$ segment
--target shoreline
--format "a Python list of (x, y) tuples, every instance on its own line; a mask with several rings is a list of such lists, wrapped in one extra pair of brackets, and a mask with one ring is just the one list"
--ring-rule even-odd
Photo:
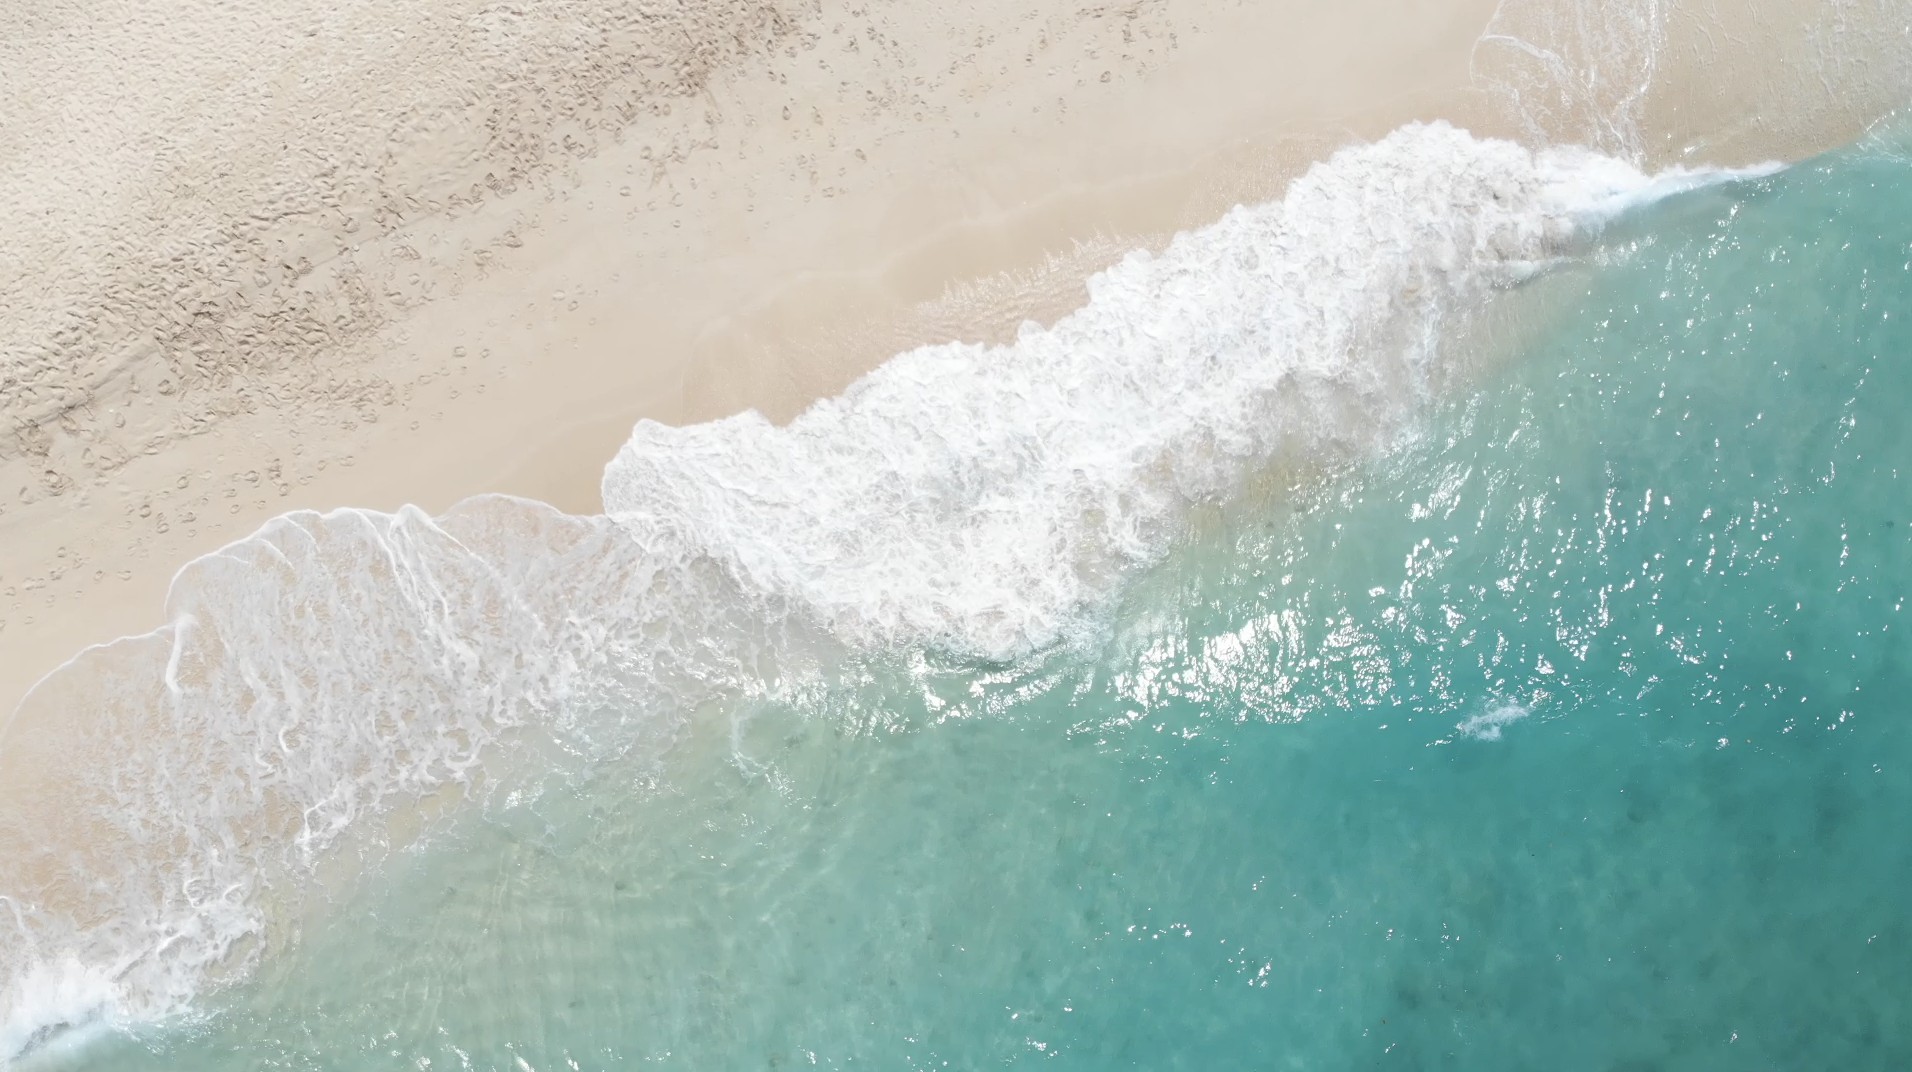
[[(659, 169), (652, 142), (629, 136), (552, 180), (386, 239), (398, 258), (503, 234), (443, 273), (452, 292), (394, 316), (303, 385), (265, 378), (227, 415), (195, 423), (205, 431), (148, 445), (106, 429), (148, 430), (176, 409), (164, 379), (133, 369), (121, 391), (89, 402), (93, 426), (76, 428), (71, 454), (127, 453), (125, 464), (0, 512), (0, 541), (11, 550), (0, 578), (0, 708), (11, 714), (26, 689), (84, 648), (160, 625), (164, 595), (178, 569), (290, 510), (419, 505), (433, 514), (470, 495), (496, 491), (540, 499), (571, 512), (595, 512), (598, 475), (639, 417), (687, 424), (754, 407), (782, 421), (906, 347), (944, 339), (1006, 337), (1023, 318), (1052, 319), (1078, 304), (1084, 278), (1134, 246), (1160, 246), (1172, 232), (1213, 220), (1234, 203), (1277, 196), (1288, 178), (1339, 144), (1480, 103), (1465, 84), (1468, 53), (1492, 6), (1471, 1), (1401, 21), (1380, 41), (1350, 14), (1304, 18), (1319, 34), (1340, 33), (1345, 50), (1291, 46), (1295, 63), (1278, 74), (1256, 48), (1283, 19), (1210, 2), (1177, 17), (1206, 24), (1199, 37), (1157, 18), (1154, 51), (1178, 53), (1150, 64), (1148, 27), (1081, 15), (1077, 55), (1037, 79), (1084, 95), (1038, 103), (1023, 70), (973, 95), (970, 119), (941, 127), (890, 111), (783, 130), (755, 117), (780, 117), (809, 53), (712, 84), (707, 116), (683, 120), (710, 143)], [(1022, 19), (1024, 36), (1060, 52), (1060, 7)], [(833, 152), (841, 187), (798, 168)], [(1025, 60), (999, 43), (962, 59)], [(29, 480), (23, 458), (0, 458), (0, 475)], [(786, 171), (769, 176), (753, 162), (781, 151)], [(646, 253), (641, 244), (668, 236), (677, 246)], [(1124, 71), (1105, 82), (1091, 68)]]
[[(1088, 27), (1086, 41), (1129, 43), (1123, 77), (1089, 83), (1094, 47), (1047, 81), (1113, 88), (1073, 108), (1066, 94), (1020, 115), (1034, 88), (1004, 72), (966, 124), (940, 128), (894, 112), (765, 133), (806, 54), (732, 72), (706, 90), (700, 144), (661, 163), (653, 141), (625, 140), (473, 211), (435, 216), (382, 240), (398, 260), (490, 233), (493, 241), (442, 274), (449, 293), (395, 313), (304, 383), (265, 380), (185, 438), (158, 437), (138, 455), (99, 428), (152, 425), (174, 396), (144, 370), (128, 370), (118, 392), (89, 399), (68, 447), (83, 460), (122, 452), (87, 483), (36, 496), (29, 482), (0, 518), (9, 560), (0, 575), (0, 731), (30, 687), (81, 651), (159, 625), (164, 595), (178, 569), (290, 510), (417, 505), (434, 514), (471, 495), (497, 491), (541, 500), (573, 513), (596, 512), (598, 474), (639, 418), (690, 424), (752, 407), (781, 422), (902, 350), (928, 341), (1005, 339), (1023, 319), (1049, 321), (1080, 303), (1083, 279), (1132, 248), (1159, 248), (1173, 232), (1213, 220), (1234, 203), (1277, 197), (1289, 179), (1334, 148), (1416, 120), (1446, 118), (1486, 136), (1519, 136), (1519, 125), (1483, 80), (1480, 37), (1509, 19), (1507, 6), (1470, 2), (1396, 21), (1380, 36), (1355, 13), (1312, 16), (1313, 38), (1276, 14), (1209, 4), (1183, 17), (1208, 23), (1187, 41), (1165, 21), (1146, 50), (1131, 28)], [(1646, 103), (1642, 153), (1658, 162), (1744, 163), (1776, 154), (1796, 159), (1849, 140), (1879, 108), (1871, 96), (1797, 102), (1790, 120), (1745, 106), (1709, 68), (1710, 34), (1675, 23), (1660, 96)], [(783, 214), (755, 227), (765, 174), (727, 163), (796, 150), (775, 183)], [(1269, 29), (1288, 30), (1294, 65), (1270, 76)], [(35, 459), (0, 456), (0, 476), (28, 478)], [(630, 247), (664, 234), (688, 236), (655, 254)], [(818, 178), (825, 142), (844, 186)], [(1754, 19), (1776, 19), (1766, 0), (1746, 5)], [(1787, 28), (1769, 24), (1754, 46)], [(847, 178), (851, 158), (871, 168)]]

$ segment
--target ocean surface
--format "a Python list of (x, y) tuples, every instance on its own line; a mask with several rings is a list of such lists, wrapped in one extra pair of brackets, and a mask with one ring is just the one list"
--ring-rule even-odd
[(571, 518), (521, 500), (479, 499), (446, 515), (296, 514), (182, 574), (166, 629), (77, 661), (34, 699), (116, 712), (100, 740), (169, 742), (94, 779), (76, 776), (58, 808), (0, 830), (22, 849), (0, 966), (0, 1064), (40, 1070), (831, 1068), (1707, 1069), (1912, 1067), (1912, 616), (1912, 153), (1890, 135), (1781, 170), (1651, 176), (1590, 152), (1530, 151), (1431, 125), (1338, 153), (1288, 192), (1099, 276), (1084, 311), (1006, 346), (915, 350), (781, 430), (751, 415), (688, 430), (642, 425), (605, 475), (606, 518)]

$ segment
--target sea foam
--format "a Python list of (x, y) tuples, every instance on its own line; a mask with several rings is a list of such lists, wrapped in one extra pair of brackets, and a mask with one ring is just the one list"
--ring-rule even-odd
[(1531, 712), (1528, 708), (1515, 704), (1507, 704), (1473, 715), (1455, 726), (1462, 736), (1484, 741), (1499, 741), (1506, 727), (1529, 716)]
[(799, 681), (846, 650), (928, 645), (965, 658), (1006, 659), (1056, 642), (1174, 542), (1194, 505), (1221, 499), (1282, 452), (1357, 449), (1382, 441), (1427, 393), (1448, 318), (1563, 256), (1620, 210), (1726, 173), (1646, 174), (1584, 149), (1531, 150), (1438, 124), (1410, 126), (1317, 164), (1278, 201), (1239, 209), (1153, 254), (1138, 252), (1090, 281), (1088, 305), (1049, 328), (1029, 325), (1007, 346), (939, 345), (908, 351), (780, 429), (755, 412), (685, 429), (642, 422), (604, 472), (605, 517), (573, 517), (528, 500), (481, 496), (434, 519), (415, 509), (292, 514), (185, 568), (174, 581), (163, 628), (84, 653), (41, 683), (0, 737), (0, 857), (11, 922), (0, 923), (0, 1064), (70, 1024), (155, 1019), (178, 1011), (207, 985), (239, 977), (269, 945), (325, 855), (381, 817), (450, 788), (472, 794), (668, 744), (673, 728), (699, 705)]

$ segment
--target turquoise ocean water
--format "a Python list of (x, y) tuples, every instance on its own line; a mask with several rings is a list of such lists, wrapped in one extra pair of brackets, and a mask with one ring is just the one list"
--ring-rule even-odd
[(712, 703), (662, 759), (597, 762), (452, 819), (313, 911), (300, 940), (184, 1016), (49, 1047), (21, 1064), (34, 1069), (972, 1069), (1018, 1065), (1089, 1069), (1760, 1069), (1912, 1067), (1912, 644), (1912, 163), (1875, 142), (1764, 177), (1686, 193), (1624, 215), (1573, 265), (1499, 300), (1517, 350), (1426, 406), (1386, 451), (1278, 477), (1212, 511), (1086, 628), (1036, 654), (989, 663), (911, 645), (858, 657), (820, 681), (763, 698)]

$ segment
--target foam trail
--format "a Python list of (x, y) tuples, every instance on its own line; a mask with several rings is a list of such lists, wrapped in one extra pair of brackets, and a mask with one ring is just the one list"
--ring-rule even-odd
[(1583, 149), (1530, 150), (1434, 124), (1341, 151), (1296, 181), (1281, 201), (1245, 208), (1094, 277), (1084, 309), (1005, 346), (938, 345), (907, 352), (781, 429), (754, 413), (680, 430), (642, 422), (603, 475), (607, 517), (570, 517), (542, 504), (494, 496), (471, 500), (435, 519), (415, 510), (289, 514), (179, 574), (160, 630), (85, 653), (40, 684), (0, 737), (0, 857), (12, 923), (0, 923), (0, 1064), (65, 1023), (145, 1021), (181, 1010), (205, 987), (240, 976), (278, 938), (316, 866), (349, 837), (376, 837), (379, 817), (433, 795), (522, 788), (621, 755), (656, 755), (698, 705), (805, 680), (848, 650), (929, 645), (976, 658), (1009, 659), (1063, 638), (1176, 539), (1193, 505), (1222, 499), (1279, 453), (1358, 449), (1384, 441), (1427, 392), (1446, 317), (1563, 256), (1623, 208), (1727, 173), (1648, 175)]
[(1489, 711), (1471, 716), (1455, 726), (1462, 736), (1485, 741), (1500, 741), (1504, 729), (1513, 723), (1526, 718), (1531, 712), (1525, 707), (1515, 704), (1508, 704)]

